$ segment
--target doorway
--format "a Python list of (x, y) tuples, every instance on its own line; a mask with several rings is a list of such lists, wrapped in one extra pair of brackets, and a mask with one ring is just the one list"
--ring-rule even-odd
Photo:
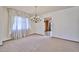
[(46, 36), (51, 36), (52, 34), (52, 17), (48, 17), (44, 18), (45, 29), (44, 30)]

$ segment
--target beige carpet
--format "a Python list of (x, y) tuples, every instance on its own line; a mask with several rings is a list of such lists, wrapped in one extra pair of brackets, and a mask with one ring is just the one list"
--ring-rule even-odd
[(25, 38), (16, 40), (12, 40), (4, 42), (3, 46), (0, 46), (0, 52), (75, 52), (79, 51), (79, 43), (69, 41), (56, 38), (52, 38), (47, 36), (36, 35), (32, 35), (30, 36), (29, 36)]

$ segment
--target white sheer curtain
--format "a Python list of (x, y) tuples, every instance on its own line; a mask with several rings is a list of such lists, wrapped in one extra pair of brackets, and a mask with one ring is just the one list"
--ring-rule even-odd
[(25, 16), (27, 15), (22, 12), (11, 9), (8, 9), (9, 13), (9, 34), (12, 39), (17, 39), (22, 38), (26, 36), (29, 29), (29, 21), (27, 17)]

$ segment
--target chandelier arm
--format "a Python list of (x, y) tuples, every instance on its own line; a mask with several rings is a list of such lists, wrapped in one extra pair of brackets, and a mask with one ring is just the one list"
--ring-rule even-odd
[(37, 16), (37, 6), (35, 6), (35, 16)]
[(33, 16), (31, 20), (35, 22), (36, 23), (40, 21), (41, 21), (41, 20), (37, 14), (37, 6), (35, 6), (35, 13), (34, 18)]

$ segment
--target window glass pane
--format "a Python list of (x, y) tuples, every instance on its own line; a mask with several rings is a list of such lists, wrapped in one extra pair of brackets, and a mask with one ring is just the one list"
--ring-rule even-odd
[(25, 27), (26, 25), (25, 29), (29, 29), (29, 21), (27, 17), (25, 21)]
[(20, 17), (16, 17), (17, 23), (17, 29), (20, 30), (22, 29), (22, 25), (21, 27), (22, 23), (22, 18)]
[(14, 18), (14, 22), (12, 30), (24, 30), (29, 28), (29, 25), (28, 18), (21, 17), (19, 16), (15, 16)]

